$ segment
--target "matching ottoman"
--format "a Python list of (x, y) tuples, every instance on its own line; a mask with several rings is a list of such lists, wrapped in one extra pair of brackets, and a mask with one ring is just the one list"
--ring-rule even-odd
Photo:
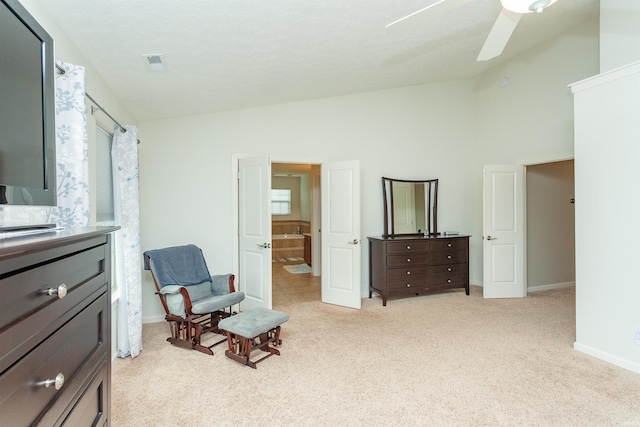
[[(285, 313), (264, 308), (256, 308), (224, 319), (219, 322), (218, 327), (226, 332), (228, 347), (224, 354), (230, 358), (256, 369), (256, 364), (273, 355), (280, 355), (279, 351), (273, 347), (281, 344), (280, 335), (280, 325), (288, 320), (289, 316)], [(263, 357), (254, 361), (250, 360), (251, 351), (259, 350), (269, 353)]]

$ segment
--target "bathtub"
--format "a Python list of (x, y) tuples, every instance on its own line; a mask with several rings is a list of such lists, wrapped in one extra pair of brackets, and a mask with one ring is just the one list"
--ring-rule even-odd
[(272, 254), (274, 259), (286, 259), (290, 258), (294, 259), (298, 258), (303, 259), (304, 253), (304, 234), (274, 234), (272, 237)]

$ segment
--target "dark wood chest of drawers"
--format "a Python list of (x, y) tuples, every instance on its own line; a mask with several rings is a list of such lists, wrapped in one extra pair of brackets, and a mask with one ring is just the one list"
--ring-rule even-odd
[(111, 282), (110, 271), (111, 246), (109, 233), (116, 228), (85, 228), (78, 230), (65, 230), (27, 237), (0, 238), (0, 375), (0, 418), (12, 426), (34, 425), (53, 426), (102, 426), (109, 425), (111, 357)]
[(406, 296), (447, 289), (462, 288), (469, 294), (469, 236), (424, 237), (420, 236), (399, 236), (390, 238), (369, 237), (369, 298), (375, 292), (381, 295), (385, 306), (389, 297)]

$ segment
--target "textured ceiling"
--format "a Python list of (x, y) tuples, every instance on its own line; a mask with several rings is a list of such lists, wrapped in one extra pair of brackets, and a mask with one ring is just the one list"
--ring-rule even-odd
[[(523, 16), (502, 56), (485, 63), (476, 63), (476, 58), (501, 8), (500, 0), (446, 0), (460, 3), (459, 7), (441, 16), (425, 14), (414, 23), (390, 34), (384, 32), (385, 25), (426, 6), (435, 0), (134, 0), (37, 0), (75, 43), (92, 65), (138, 120), (158, 119), (334, 96), (473, 76), (579, 24), (598, 16), (599, 0), (560, 0), (542, 13)], [(163, 54), (166, 72), (148, 72), (142, 56), (146, 54)]]

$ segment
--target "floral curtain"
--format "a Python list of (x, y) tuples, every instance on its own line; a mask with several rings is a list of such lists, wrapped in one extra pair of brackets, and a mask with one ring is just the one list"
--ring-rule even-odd
[(137, 128), (133, 126), (125, 126), (125, 133), (116, 125), (114, 132), (112, 152), (115, 224), (122, 228), (115, 233), (116, 271), (116, 282), (120, 295), (120, 300), (118, 306), (118, 330), (118, 357), (136, 357), (142, 349), (142, 292), (139, 211), (139, 187), (137, 137)]
[(56, 63), (66, 72), (57, 76), (55, 84), (56, 124), (57, 199), (57, 206), (50, 209), (45, 223), (55, 223), (60, 227), (67, 227), (88, 226), (90, 221), (89, 190), (88, 150), (85, 98), (84, 77), (85, 71), (84, 67), (61, 62)]

